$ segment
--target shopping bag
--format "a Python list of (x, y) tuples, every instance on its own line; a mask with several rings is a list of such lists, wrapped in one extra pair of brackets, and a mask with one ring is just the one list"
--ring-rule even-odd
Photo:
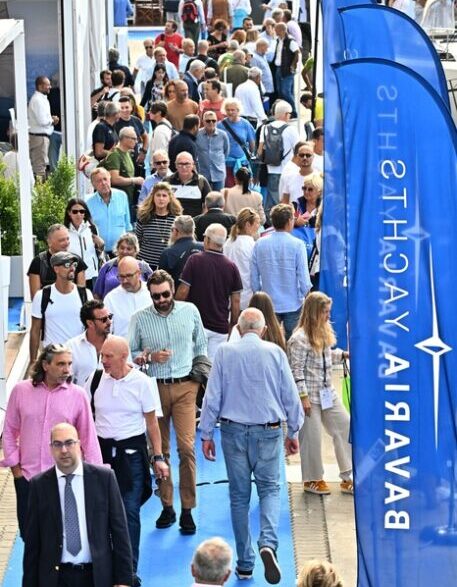
[(350, 414), (351, 396), (351, 387), (350, 374), (346, 359), (343, 359), (343, 369), (342, 392), (342, 401), (345, 408)]

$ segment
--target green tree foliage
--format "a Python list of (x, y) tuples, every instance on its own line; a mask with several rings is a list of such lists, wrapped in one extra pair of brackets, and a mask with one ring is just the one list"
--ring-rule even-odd
[(20, 239), (20, 206), (19, 191), (15, 179), (6, 179), (3, 172), (5, 167), (0, 163), (0, 220), (1, 250), (3, 255), (11, 256), (20, 254), (21, 250)]

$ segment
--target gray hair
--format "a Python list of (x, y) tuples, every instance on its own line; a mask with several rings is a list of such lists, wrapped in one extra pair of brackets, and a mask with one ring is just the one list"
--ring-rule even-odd
[[(45, 380), (46, 372), (43, 367), (43, 362), (50, 364), (55, 356), (64, 353), (71, 353), (71, 350), (66, 346), (62, 344), (49, 344), (44, 347), (38, 356), (33, 366), (31, 374), (32, 385), (37, 386)], [(71, 382), (71, 376), (70, 375), (67, 382)]]
[(196, 70), (199, 69), (204, 69), (205, 67), (205, 65), (203, 61), (196, 59), (192, 61), (189, 67), (189, 71), (191, 72)]
[(222, 224), (216, 223), (211, 223), (206, 229), (204, 235), (214, 244), (220, 247), (223, 246), (227, 238), (227, 230)]
[(117, 241), (113, 253), (114, 251), (117, 255), (117, 249), (121, 243), (125, 242), (126, 243), (131, 246), (135, 248), (136, 254), (139, 252), (139, 242), (137, 237), (134, 233), (130, 233), (128, 232), (123, 234), (119, 237)]
[(259, 68), (255, 67), (253, 67), (249, 69), (248, 74), (248, 79), (252, 79), (251, 80), (259, 78), (261, 79), (262, 77), (262, 72)]
[(231, 51), (235, 51), (239, 49), (239, 45), (240, 46), (238, 41), (234, 39), (232, 39), (229, 41), (228, 50)]
[(197, 47), (199, 53), (202, 48), (204, 50), (209, 48), (209, 44), (207, 40), (206, 40), (203, 39), (198, 42)]
[(118, 61), (120, 54), (118, 50), (116, 48), (112, 47), (109, 50), (108, 57), (109, 61)]
[(106, 104), (105, 111), (105, 117), (110, 117), (114, 116), (118, 113), (120, 112), (120, 107), (118, 103), (116, 102), (109, 102)]
[(211, 584), (221, 584), (226, 578), (231, 569), (232, 563), (232, 548), (221, 538), (216, 537), (203, 541), (197, 548), (194, 554), (192, 561), (193, 574), (197, 582), (203, 582)]
[(103, 100), (99, 102), (97, 106), (97, 115), (99, 118), (103, 118), (105, 116), (106, 106), (108, 102), (105, 100)]
[(158, 156), (162, 159), (167, 159), (165, 160), (169, 161), (169, 155), (167, 150), (165, 149), (158, 149), (154, 151), (152, 159), (154, 163), (154, 160), (157, 155)]
[(233, 55), (233, 59), (234, 63), (244, 63), (245, 58), (245, 54), (243, 50), (242, 49), (238, 49), (234, 51)]
[(173, 222), (173, 227), (182, 234), (186, 236), (193, 236), (195, 229), (195, 224), (193, 218), (189, 215), (180, 215), (175, 218)]
[(134, 127), (132, 126), (126, 126), (121, 129), (119, 133), (119, 139), (120, 139), (124, 138), (127, 134), (131, 134), (133, 132), (136, 136), (136, 132)]
[(216, 208), (223, 208), (225, 201), (224, 197), (221, 192), (215, 191), (210, 191), (205, 198), (205, 205), (207, 209)]
[(292, 112), (292, 108), (289, 103), (284, 100), (279, 100), (275, 103), (274, 108), (274, 117), (279, 116), (289, 112), (291, 113)]
[(46, 238), (49, 239), (52, 235), (54, 233), (59, 230), (63, 229), (67, 229), (67, 228), (64, 224), (58, 223), (54, 224), (52, 224), (48, 229)]
[(250, 307), (244, 310), (240, 315), (238, 321), (238, 326), (241, 334), (251, 331), (261, 331), (265, 326), (265, 319), (263, 313), (259, 309)]

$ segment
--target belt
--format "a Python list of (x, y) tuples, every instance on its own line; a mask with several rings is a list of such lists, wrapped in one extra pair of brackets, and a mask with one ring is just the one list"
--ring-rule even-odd
[(229, 419), (223, 418), (219, 418), (220, 422), (237, 424), (249, 426), (260, 426), (267, 429), (272, 428), (279, 428), (282, 422), (278, 421), (273, 423), (257, 424), (242, 424)]
[(172, 378), (156, 379), (157, 383), (164, 384), (175, 384), (184, 382), (192, 380), (190, 376), (183, 376), (185, 377)]
[(49, 134), (43, 133), (31, 133), (30, 131), (29, 135), (33, 136), (48, 137), (49, 139), (50, 135)]
[(81, 563), (77, 564), (71, 563), (61, 563), (59, 566), (60, 569), (70, 570), (81, 571), (93, 570), (92, 569), (93, 566), (92, 563)]

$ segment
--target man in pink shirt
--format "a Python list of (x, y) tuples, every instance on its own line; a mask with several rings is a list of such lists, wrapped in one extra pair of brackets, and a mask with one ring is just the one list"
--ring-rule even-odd
[(101, 453), (87, 395), (82, 388), (71, 383), (71, 353), (66, 346), (52, 344), (45, 347), (39, 355), (32, 372), (32, 379), (19, 382), (12, 390), (7, 406), (3, 434), (3, 443), (4, 459), (0, 462), (1, 466), (10, 467), (13, 474), (17, 500), (17, 511), (20, 533), (23, 537), (28, 499), (29, 481), (33, 476), (52, 467), (53, 462), (49, 447), (51, 428), (61, 422), (67, 422), (77, 429), (81, 444), (84, 460), (89, 463), (102, 465)]

